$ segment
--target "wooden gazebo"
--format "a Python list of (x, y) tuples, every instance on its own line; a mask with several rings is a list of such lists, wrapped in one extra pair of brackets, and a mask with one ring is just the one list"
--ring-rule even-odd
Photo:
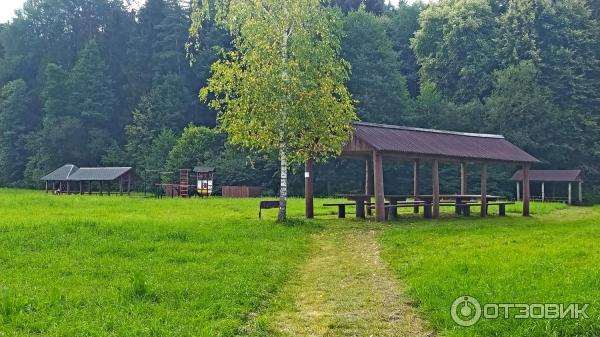
[[(432, 164), (433, 218), (440, 216), (440, 206), (439, 162), (457, 163), (461, 169), (461, 194), (467, 194), (467, 163), (472, 162), (481, 164), (481, 203), (487, 205), (487, 168), (489, 163), (507, 163), (521, 166), (523, 173), (523, 215), (528, 217), (530, 196), (529, 183), (529, 166), (540, 161), (508, 141), (502, 135), (478, 134), (426, 129), (359, 122), (354, 122), (353, 126), (355, 130), (351, 140), (342, 150), (342, 157), (366, 161), (366, 193), (369, 193), (370, 186), (374, 186), (376, 220), (385, 221), (385, 207), (383, 165), (384, 158), (390, 158), (411, 161), (414, 165), (414, 194), (419, 196), (419, 168), (422, 162), (427, 161)], [(313, 218), (313, 163), (309, 161), (306, 165), (305, 184), (306, 208), (306, 217)], [(370, 180), (369, 161), (372, 161), (374, 180)], [(487, 207), (481, 207), (481, 216), (487, 215)]]
[[(583, 195), (582, 190), (583, 178), (581, 170), (530, 170), (529, 175), (529, 180), (532, 182), (537, 182), (541, 183), (541, 193), (540, 200), (543, 201), (549, 200), (562, 201), (567, 201), (568, 205), (572, 204), (572, 184), (574, 183), (578, 184), (578, 200), (580, 204), (583, 202)], [(546, 183), (568, 183), (568, 195), (567, 199), (547, 197), (546, 194)], [(523, 180), (523, 170), (519, 170), (512, 176), (511, 180), (516, 182), (516, 199), (520, 201), (521, 187), (520, 185)]]
[[(60, 193), (70, 194), (75, 193), (83, 194), (86, 192), (92, 195), (94, 188), (94, 184), (98, 185), (98, 194), (103, 195), (105, 191), (109, 196), (111, 193), (111, 188), (113, 184), (118, 184), (119, 188), (118, 192), (121, 196), (124, 193), (130, 194), (133, 180), (138, 176), (132, 167), (102, 167), (80, 168), (72, 164), (67, 164), (39, 179), (45, 183), (45, 189), (47, 193), (51, 189)], [(83, 187), (87, 184), (87, 189)]]

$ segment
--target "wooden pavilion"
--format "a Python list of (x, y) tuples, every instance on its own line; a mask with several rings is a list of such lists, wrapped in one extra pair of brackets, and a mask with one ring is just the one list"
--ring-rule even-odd
[[(529, 169), (531, 164), (539, 163), (537, 159), (508, 141), (501, 135), (480, 134), (435, 130), (359, 122), (354, 122), (353, 126), (355, 130), (351, 140), (342, 150), (342, 157), (366, 161), (366, 175), (365, 193), (370, 195), (370, 190), (374, 186), (376, 221), (384, 221), (386, 217), (383, 169), (383, 159), (387, 158), (411, 161), (414, 166), (414, 196), (420, 196), (419, 167), (425, 160), (432, 165), (432, 188), (433, 218), (440, 216), (440, 197), (439, 166), (440, 162), (456, 163), (461, 169), (461, 194), (465, 195), (467, 191), (467, 162), (479, 163), (481, 167), (481, 204), (486, 206), (481, 208), (481, 216), (487, 216), (487, 178), (488, 163), (507, 163), (521, 166), (523, 174), (523, 215), (528, 217), (530, 197), (529, 182)], [(313, 162), (306, 162), (305, 183), (306, 217), (313, 218)], [(371, 180), (370, 164), (372, 160), (373, 180)]]
[[(119, 187), (118, 193), (122, 196), (125, 192), (130, 195), (133, 181), (137, 176), (132, 167), (106, 167), (80, 168), (72, 164), (67, 164), (40, 179), (45, 182), (45, 189), (47, 193), (51, 189), (59, 193), (74, 194), (74, 193), (85, 194), (84, 187), (87, 183), (87, 193), (91, 195), (94, 189), (94, 184), (98, 185), (98, 192), (101, 196), (106, 192), (111, 195), (112, 186), (117, 183)], [(78, 189), (73, 189), (73, 187), (78, 187)]]
[[(572, 203), (572, 183), (578, 183), (578, 200), (580, 204), (583, 202), (583, 195), (582, 191), (583, 179), (581, 170), (530, 170), (529, 175), (529, 180), (532, 182), (541, 182), (541, 196), (539, 197), (540, 201), (566, 201), (570, 206)], [(548, 197), (546, 194), (546, 183), (568, 183), (568, 198), (562, 198)], [(516, 199), (520, 201), (521, 189), (520, 183), (521, 184), (523, 180), (523, 170), (519, 170), (512, 176), (511, 180), (516, 182)]]

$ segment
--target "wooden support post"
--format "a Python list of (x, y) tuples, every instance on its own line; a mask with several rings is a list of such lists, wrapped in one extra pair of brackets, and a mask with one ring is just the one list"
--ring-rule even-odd
[(89, 195), (92, 195), (92, 181), (88, 181), (88, 187)]
[(111, 196), (111, 189), (112, 185), (111, 182), (107, 182), (107, 188), (108, 196)]
[(70, 195), (70, 183), (71, 182), (67, 181), (67, 195)]
[[(413, 195), (415, 199), (415, 201), (419, 201), (420, 189), (420, 161), (421, 160), (417, 159), (414, 162), (413, 167), (414, 165), (413, 172)], [(419, 213), (419, 206), (415, 206), (413, 210), (414, 215)]]
[(521, 182), (520, 184), (517, 180), (517, 201), (521, 200)]
[(376, 212), (376, 219), (379, 223), (385, 221), (385, 207), (384, 188), (383, 165), (382, 155), (379, 152), (375, 151), (373, 153), (373, 161), (374, 183), (375, 198)]
[(130, 172), (128, 175), (128, 182), (127, 193), (130, 197), (131, 193), (131, 180), (132, 176)]
[(45, 192), (48, 193), (49, 191), (48, 185), (48, 181), (45, 181)]
[(314, 218), (314, 185), (313, 187), (314, 179), (313, 181), (314, 162), (311, 158), (305, 162), (305, 214), (306, 218), (310, 219)]
[(371, 172), (369, 160), (365, 160), (365, 195), (372, 195), (373, 193), (373, 181), (371, 177)]
[(119, 180), (119, 193), (121, 197), (123, 194), (123, 176), (121, 176)]
[(432, 217), (437, 219), (440, 215), (440, 197), (439, 174), (439, 161), (434, 159), (432, 167), (433, 200), (433, 204)]
[(523, 216), (529, 216), (530, 214), (530, 190), (529, 169), (529, 165), (524, 163), (523, 168)]
[(79, 181), (80, 189), (80, 195), (83, 195), (83, 181)]
[(568, 187), (568, 205), (572, 205), (572, 184), (573, 183), (569, 182)]
[(578, 195), (579, 193), (578, 198), (580, 206), (582, 203), (583, 205), (583, 197), (582, 186), (583, 182), (581, 181), (579, 182)]
[(488, 211), (487, 202), (487, 181), (488, 177), (487, 170), (487, 163), (483, 163), (482, 165), (481, 174), (481, 209), (480, 213), (481, 217), (483, 217), (487, 216), (487, 209)]
[(103, 193), (103, 181), (100, 181), (100, 194), (102, 197)]
[(468, 192), (468, 188), (467, 181), (468, 183), (467, 172), (467, 163), (465, 162), (461, 162), (460, 164), (461, 184), (461, 189), (460, 194), (465, 196)]
[(541, 185), (541, 199), (543, 203), (545, 200), (545, 182), (542, 182)]

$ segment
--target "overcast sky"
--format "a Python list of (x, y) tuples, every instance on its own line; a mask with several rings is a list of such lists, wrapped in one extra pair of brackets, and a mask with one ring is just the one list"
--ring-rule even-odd
[[(0, 23), (4, 23), (12, 18), (16, 9), (20, 9), (25, 1), (26, 0), (0, 0)], [(393, 4), (397, 4), (399, 0), (385, 0)], [(144, 1), (142, 0), (136, 0), (139, 1)]]

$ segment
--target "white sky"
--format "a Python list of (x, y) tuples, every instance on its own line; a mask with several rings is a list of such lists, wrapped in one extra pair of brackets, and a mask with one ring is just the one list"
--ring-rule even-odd
[[(9, 21), (14, 15), (16, 10), (21, 8), (25, 0), (0, 0), (0, 24)], [(399, 0), (386, 0), (394, 5), (398, 5)], [(144, 0), (133, 0), (130, 2), (141, 2)]]

